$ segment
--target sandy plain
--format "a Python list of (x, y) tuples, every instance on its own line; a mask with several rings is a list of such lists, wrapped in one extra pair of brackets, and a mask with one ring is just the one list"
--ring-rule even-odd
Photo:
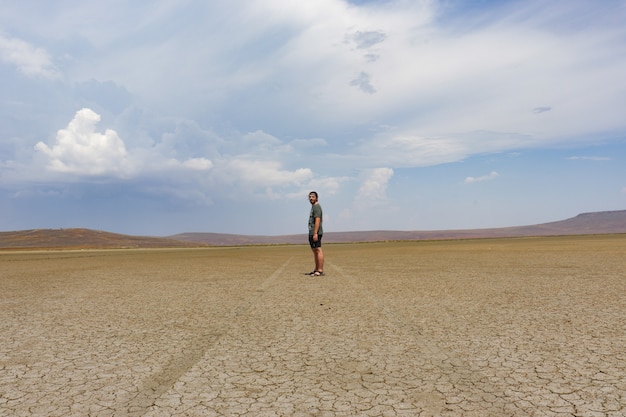
[(279, 246), (181, 249), (0, 252), (0, 416), (520, 416), (626, 416), (626, 235), (325, 245), (326, 277), (308, 278), (312, 257), (307, 246)]

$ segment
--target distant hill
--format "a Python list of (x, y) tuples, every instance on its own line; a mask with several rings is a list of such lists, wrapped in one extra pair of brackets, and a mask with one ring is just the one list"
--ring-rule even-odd
[(185, 247), (206, 246), (206, 244), (188, 242), (167, 238), (132, 236), (81, 228), (66, 228), (64, 229), (39, 229), (8, 232), (0, 232), (0, 249), (50, 249), (55, 248), (84, 249), (138, 248), (154, 248)]
[[(535, 225), (499, 228), (456, 230), (426, 231), (383, 231), (331, 232), (325, 232), (323, 242), (330, 243), (413, 240), (458, 239), (483, 238), (574, 235), (626, 233), (626, 210), (579, 214), (575, 217), (565, 220)], [(209, 233), (183, 233), (169, 237), (177, 240), (215, 245), (287, 244), (307, 243), (307, 235), (259, 236)]]
[[(307, 240), (305, 234), (274, 236), (264, 236), (209, 233), (183, 233), (166, 237), (154, 237), (132, 236), (79, 228), (66, 229), (41, 229), (6, 232), (0, 232), (0, 249), (76, 249), (151, 248), (255, 245), (278, 244), (305, 244)], [(335, 243), (412, 240), (468, 239), (483, 238), (604, 234), (626, 233), (626, 210), (578, 214), (572, 218), (560, 221), (526, 226), (480, 229), (430, 231), (383, 231), (327, 232), (324, 236), (324, 243)]]

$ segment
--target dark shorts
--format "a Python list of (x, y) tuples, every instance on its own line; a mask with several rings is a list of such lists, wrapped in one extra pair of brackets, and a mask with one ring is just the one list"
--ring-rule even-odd
[(313, 235), (309, 235), (309, 243), (311, 248), (319, 248), (323, 245), (321, 243), (322, 239), (322, 235), (318, 235), (318, 239), (315, 243), (315, 241), (313, 241)]

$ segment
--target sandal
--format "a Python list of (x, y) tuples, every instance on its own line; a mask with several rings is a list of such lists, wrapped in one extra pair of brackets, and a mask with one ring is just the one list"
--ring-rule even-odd
[(310, 276), (314, 277), (323, 276), (326, 274), (322, 271), (316, 271), (318, 270), (311, 272)]

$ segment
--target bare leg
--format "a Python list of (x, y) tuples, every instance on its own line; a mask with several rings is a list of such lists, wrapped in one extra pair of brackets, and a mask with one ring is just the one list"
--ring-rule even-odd
[(311, 248), (314, 257), (314, 261), (315, 265), (314, 271), (317, 271), (318, 262), (318, 258), (316, 250), (316, 248)]
[(324, 262), (324, 257), (322, 248), (320, 247), (321, 248), (316, 248), (312, 249), (313, 251), (315, 262), (315, 270), (321, 272), (323, 272)]

